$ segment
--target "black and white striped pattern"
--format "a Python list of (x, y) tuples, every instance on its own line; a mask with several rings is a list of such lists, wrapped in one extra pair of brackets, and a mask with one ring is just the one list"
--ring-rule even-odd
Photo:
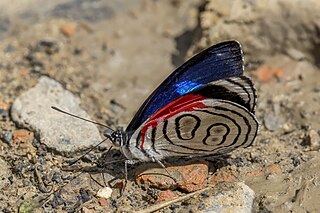
[[(143, 161), (158, 160), (170, 157), (185, 156), (202, 156), (228, 152), (240, 147), (248, 147), (253, 143), (257, 134), (259, 125), (254, 114), (253, 115), (256, 103), (256, 96), (254, 87), (250, 79), (243, 76), (216, 81), (206, 85), (193, 92), (193, 93), (202, 95), (206, 99), (198, 101), (200, 105), (205, 106), (190, 110), (182, 111), (178, 113), (173, 113), (169, 118), (157, 120), (157, 126), (148, 126), (149, 119), (135, 131), (130, 140), (123, 149), (129, 159), (138, 159)], [(148, 127), (143, 144), (141, 130), (146, 124)]]

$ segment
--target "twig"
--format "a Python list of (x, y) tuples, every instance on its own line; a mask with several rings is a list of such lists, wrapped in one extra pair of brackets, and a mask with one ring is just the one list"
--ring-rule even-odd
[(196, 195), (203, 193), (203, 192), (208, 190), (212, 188), (212, 186), (209, 186), (205, 188), (194, 192), (186, 195), (181, 196), (177, 198), (167, 201), (157, 204), (154, 205), (146, 208), (142, 210), (135, 211), (134, 213), (151, 213), (164, 208), (172, 204), (186, 200)]

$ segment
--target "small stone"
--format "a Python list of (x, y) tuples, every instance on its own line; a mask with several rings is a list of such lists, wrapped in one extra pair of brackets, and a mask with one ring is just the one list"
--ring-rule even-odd
[(104, 206), (108, 205), (108, 203), (106, 199), (104, 198), (99, 198), (98, 201), (100, 205), (100, 206)]
[(210, 178), (209, 182), (210, 184), (215, 185), (222, 182), (234, 182), (236, 181), (236, 177), (230, 173), (223, 171), (221, 172), (217, 172)]
[(96, 126), (90, 123), (63, 114), (52, 109), (51, 106), (57, 106), (62, 108), (67, 111), (82, 117), (89, 119), (89, 117), (79, 106), (80, 100), (72, 95), (73, 94), (63, 88), (61, 84), (52, 79), (42, 76), (37, 85), (24, 93), (15, 100), (12, 106), (11, 111), (12, 118), (17, 124), (33, 131), (39, 136), (41, 143), (45, 144), (48, 148), (66, 156), (70, 156), (81, 151), (89, 148), (98, 143), (101, 139), (99, 132)]
[(60, 29), (61, 32), (67, 37), (72, 37), (74, 35), (75, 31), (75, 27), (69, 24), (63, 24)]
[(29, 143), (27, 142), (31, 143), (34, 138), (34, 136), (33, 132), (27, 131), (29, 130), (22, 129), (18, 129), (13, 132), (13, 141), (16, 143), (22, 142), (23, 143)]
[(103, 187), (105, 188), (100, 188), (97, 193), (97, 196), (101, 198), (107, 199), (111, 197), (112, 191), (113, 190), (109, 187)]
[(243, 183), (241, 182), (234, 183), (221, 183), (215, 186), (213, 190), (208, 193), (209, 196), (206, 198), (202, 197), (200, 203), (198, 204), (202, 206), (200, 211), (199, 206), (197, 212), (206, 213), (212, 212), (216, 213), (221, 212), (232, 212), (243, 213), (252, 212), (253, 202), (255, 198), (255, 194), (253, 190)]
[(160, 192), (156, 201), (157, 202), (164, 202), (162, 201), (172, 200), (172, 199), (177, 197), (177, 196), (174, 192), (170, 190), (168, 190)]
[(319, 147), (320, 143), (320, 137), (317, 131), (313, 130), (315, 129), (310, 129), (307, 135), (306, 141), (308, 146), (309, 145), (312, 149), (313, 148)]
[[(161, 189), (173, 189), (178, 187), (183, 190), (188, 192), (192, 192), (201, 189), (205, 185), (208, 174), (208, 164), (205, 160), (201, 162), (193, 163), (188, 165), (178, 166), (170, 166), (166, 168), (168, 170), (166, 171), (162, 168), (156, 168), (148, 169), (138, 174), (135, 182), (139, 185), (143, 185), (148, 188), (149, 186)], [(141, 171), (142, 166), (141, 168), (136, 171)], [(167, 172), (167, 171), (170, 172), (170, 177)]]
[(8, 131), (6, 131), (0, 134), (0, 139), (2, 139), (5, 143), (9, 144), (12, 140), (13, 136), (12, 132)]

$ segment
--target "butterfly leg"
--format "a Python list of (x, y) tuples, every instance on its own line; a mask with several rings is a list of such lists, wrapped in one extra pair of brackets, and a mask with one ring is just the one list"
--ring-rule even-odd
[(125, 169), (124, 173), (125, 171), (125, 181), (122, 188), (121, 189), (120, 193), (120, 197), (122, 196), (125, 190), (128, 180), (128, 164), (130, 160), (125, 160), (124, 171)]
[(159, 160), (155, 158), (152, 158), (154, 162), (158, 163), (166, 172), (170, 178), (171, 178), (176, 182), (178, 182), (177, 179), (172, 176), (163, 163)]
[(138, 161), (132, 160), (125, 160), (124, 171), (125, 169), (124, 174), (125, 172), (125, 181), (122, 188), (120, 192), (120, 196), (122, 196), (124, 192), (128, 182), (128, 164), (134, 164)]

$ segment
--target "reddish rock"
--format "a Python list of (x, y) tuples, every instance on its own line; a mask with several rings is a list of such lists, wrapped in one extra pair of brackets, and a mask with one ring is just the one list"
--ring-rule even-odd
[(69, 24), (65, 24), (61, 26), (60, 31), (67, 37), (72, 37), (74, 35), (75, 31), (75, 27)]
[[(148, 169), (138, 174), (135, 182), (139, 185), (143, 185), (145, 187), (153, 187), (161, 189), (174, 189), (178, 187), (183, 190), (188, 192), (192, 192), (200, 189), (206, 184), (206, 180), (208, 175), (208, 164), (205, 160), (201, 162), (180, 166), (168, 166), (167, 171), (161, 168), (156, 168)], [(170, 177), (167, 172), (168, 171), (170, 173)]]
[(98, 201), (100, 205), (100, 206), (104, 206), (108, 205), (108, 204), (107, 200), (103, 198), (99, 198)]
[(157, 202), (161, 202), (171, 200), (174, 198), (178, 197), (177, 196), (175, 193), (170, 190), (168, 190), (160, 192), (156, 201)]
[(18, 129), (13, 132), (13, 141), (16, 142), (21, 142), (23, 143), (30, 142), (32, 141), (34, 137), (34, 133), (24, 129)]
[(204, 161), (196, 164), (192, 164), (181, 167), (176, 168), (178, 172), (179, 171), (182, 176), (184, 181), (178, 184), (179, 188), (188, 192), (191, 192), (196, 191), (200, 189), (206, 184), (206, 180), (208, 175), (208, 162)]
[(210, 184), (215, 185), (221, 182), (235, 182), (237, 181), (235, 176), (232, 173), (224, 171), (221, 171), (216, 173), (210, 178), (209, 182)]

